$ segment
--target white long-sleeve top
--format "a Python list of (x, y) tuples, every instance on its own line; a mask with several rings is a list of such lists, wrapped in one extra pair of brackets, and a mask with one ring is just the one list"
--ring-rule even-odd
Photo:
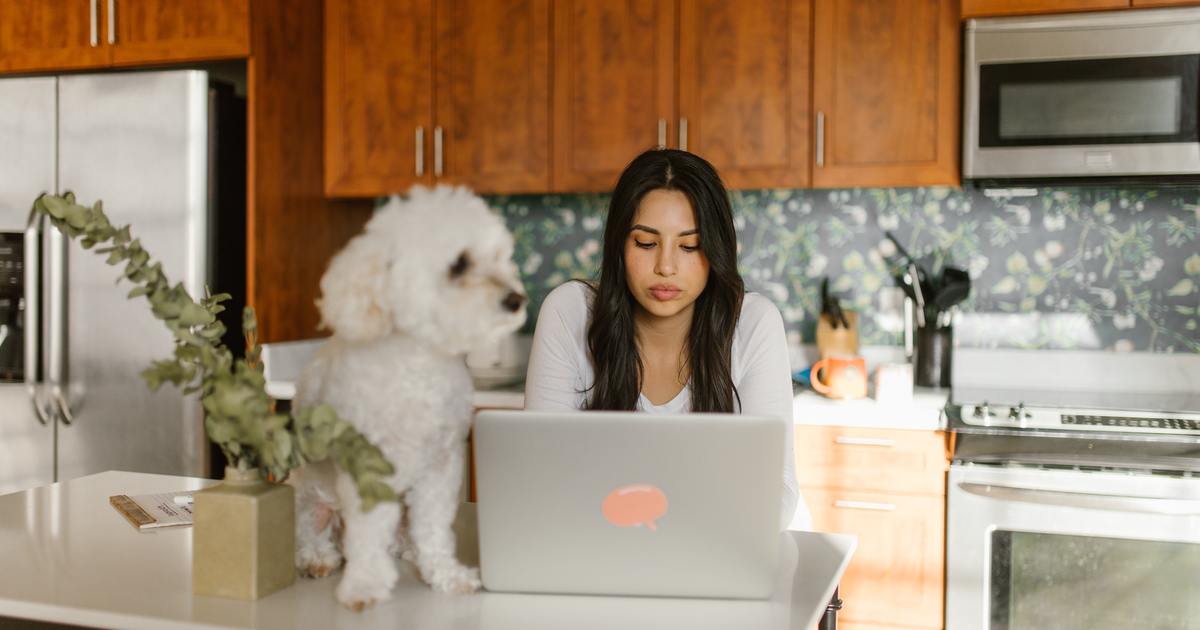
[[(767, 298), (755, 293), (746, 293), (733, 339), (731, 363), (732, 378), (741, 402), (739, 412), (748, 415), (785, 418), (786, 422), (781, 528), (811, 529), (811, 515), (800, 497), (795, 474), (793, 439), (793, 397), (785, 333), (782, 318), (777, 308)], [(525, 408), (529, 410), (579, 410), (584, 408), (588, 391), (593, 384), (594, 374), (587, 346), (587, 336), (593, 292), (581, 282), (567, 282), (553, 290), (543, 302), (538, 318), (529, 361), (525, 393)], [(687, 413), (690, 409), (690, 388), (686, 385), (675, 398), (661, 405), (654, 405), (643, 395), (639, 395), (637, 411), (653, 413)]]

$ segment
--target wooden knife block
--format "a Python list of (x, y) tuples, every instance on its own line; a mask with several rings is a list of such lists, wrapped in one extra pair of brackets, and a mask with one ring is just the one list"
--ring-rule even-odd
[(856, 311), (844, 310), (844, 314), (849, 326), (845, 327), (841, 326), (834, 328), (832, 320), (829, 316), (824, 314), (820, 315), (816, 329), (816, 342), (819, 354), (819, 358), (823, 359), (831, 356), (838, 357), (853, 357), (859, 355), (859, 345), (857, 327), (858, 319)]

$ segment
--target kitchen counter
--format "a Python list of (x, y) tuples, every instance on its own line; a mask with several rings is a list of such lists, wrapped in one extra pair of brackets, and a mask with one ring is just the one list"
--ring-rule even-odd
[(823, 425), (889, 429), (936, 430), (945, 428), (942, 411), (949, 397), (949, 389), (915, 388), (911, 401), (900, 403), (878, 402), (870, 398), (855, 400), (833, 400), (810, 390), (802, 390), (795, 394), (793, 406), (794, 422), (799, 425)]
[(0, 627), (7, 616), (67, 624), (138, 629), (295, 628), (419, 628), (423, 630), (605, 628), (659, 628), (666, 627), (812, 630), (856, 548), (855, 536), (796, 532), (781, 533), (782, 562), (775, 596), (765, 601), (577, 596), (489, 593), (450, 595), (434, 593), (420, 581), (407, 563), (400, 562), (402, 575), (391, 600), (357, 614), (335, 603), (333, 592), (339, 578), (298, 579), (295, 585), (254, 602), (194, 596), (190, 587), (192, 527), (179, 527), (139, 533), (108, 504), (109, 495), (154, 493), (198, 489), (217, 482), (209, 480), (112, 471), (0, 497), (0, 553), (5, 569), (0, 575)]

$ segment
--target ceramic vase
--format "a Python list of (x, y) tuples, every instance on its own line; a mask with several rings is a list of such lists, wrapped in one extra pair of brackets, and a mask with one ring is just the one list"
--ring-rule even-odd
[(193, 552), (192, 589), (194, 594), (250, 600), (258, 599), (291, 585), (295, 580), (295, 524), (294, 491), (290, 485), (265, 482), (257, 469), (244, 471), (227, 466), (223, 483), (195, 493), (193, 509)]

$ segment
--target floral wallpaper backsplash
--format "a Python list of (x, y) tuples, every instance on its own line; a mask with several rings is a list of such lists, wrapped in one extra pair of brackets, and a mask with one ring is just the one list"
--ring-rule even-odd
[[(1010, 196), (1008, 192), (942, 188), (735, 191), (731, 194), (739, 240), (739, 266), (749, 289), (765, 294), (782, 310), (791, 343), (813, 343), (821, 279), (828, 276), (832, 292), (860, 313), (860, 341), (865, 345), (902, 344), (902, 293), (897, 289), (884, 260), (896, 250), (883, 234), (889, 230), (911, 254), (933, 268), (943, 263), (968, 269), (973, 292), (954, 317), (956, 342), (959, 346), (1082, 349), (1167, 352), (1200, 352), (1200, 186), (1153, 188), (1044, 188), (1032, 196)], [(491, 196), (487, 201), (502, 213), (516, 238), (516, 259), (531, 299), (528, 332), (532, 330), (541, 301), (552, 288), (571, 278), (593, 278), (599, 267), (607, 195)]]

